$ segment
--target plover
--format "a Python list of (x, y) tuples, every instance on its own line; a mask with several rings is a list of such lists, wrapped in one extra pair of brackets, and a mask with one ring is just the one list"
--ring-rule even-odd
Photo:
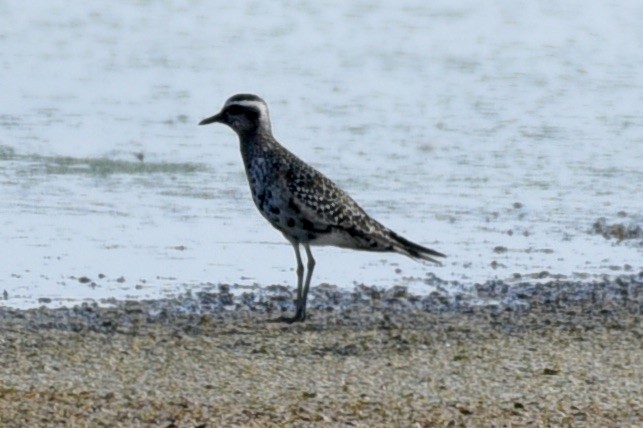
[[(253, 199), (259, 211), (293, 246), (296, 258), (297, 288), (296, 312), (294, 317), (283, 317), (279, 319), (288, 322), (304, 321), (306, 317), (306, 303), (315, 262), (310, 247), (314, 245), (331, 245), (351, 249), (382, 252), (397, 252), (415, 259), (420, 259), (440, 264), (434, 257), (445, 257), (444, 254), (417, 244), (402, 237), (372, 218), (347, 194), (332, 181), (286, 149), (273, 137), (267, 104), (261, 97), (250, 94), (239, 94), (228, 98), (220, 112), (201, 121), (199, 125), (218, 123), (226, 124), (236, 132), (239, 138), (241, 152)], [(307, 268), (305, 271), (300, 250), (302, 245), (307, 255)]]

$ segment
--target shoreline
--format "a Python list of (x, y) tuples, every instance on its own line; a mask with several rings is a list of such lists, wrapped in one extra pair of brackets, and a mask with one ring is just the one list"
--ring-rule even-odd
[[(268, 322), (291, 308), (290, 290), (256, 291), (254, 298), (233, 295), (228, 289), (165, 301), (117, 302), (111, 307), (85, 304), (73, 308), (20, 310), (0, 307), (0, 425), (141, 426), (331, 426), (351, 424), (357, 426), (511, 425), (516, 426), (636, 426), (643, 418), (643, 364), (641, 316), (642, 275), (630, 275), (579, 294), (571, 283), (525, 287), (511, 291), (502, 286), (478, 288), (496, 303), (470, 305), (462, 298), (445, 302), (435, 295), (417, 298), (398, 288), (382, 290), (365, 287), (339, 295), (327, 286), (316, 287), (308, 322), (290, 325)], [(508, 293), (519, 293), (528, 304), (498, 305)]]

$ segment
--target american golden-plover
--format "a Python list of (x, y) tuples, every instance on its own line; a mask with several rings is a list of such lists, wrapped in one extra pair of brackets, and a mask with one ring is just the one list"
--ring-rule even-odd
[[(241, 152), (253, 199), (259, 211), (293, 246), (296, 258), (297, 288), (296, 312), (294, 317), (283, 317), (279, 319), (287, 322), (304, 321), (306, 317), (306, 301), (315, 264), (310, 245), (331, 245), (351, 249), (382, 252), (397, 252), (413, 258), (426, 260), (439, 264), (435, 257), (446, 257), (442, 253), (419, 245), (402, 237), (373, 219), (347, 194), (328, 178), (287, 150), (273, 137), (267, 104), (262, 98), (251, 94), (237, 94), (228, 99), (219, 113), (201, 121), (199, 125), (222, 123), (232, 128), (239, 136)], [(307, 268), (305, 271), (300, 251), (300, 244), (307, 254)]]

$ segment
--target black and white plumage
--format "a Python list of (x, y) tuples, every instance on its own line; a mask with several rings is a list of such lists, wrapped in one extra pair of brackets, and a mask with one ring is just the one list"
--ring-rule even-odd
[[(296, 313), (293, 318), (282, 318), (287, 321), (304, 321), (306, 316), (306, 301), (315, 262), (310, 249), (310, 245), (331, 245), (352, 249), (385, 252), (397, 252), (413, 258), (426, 260), (439, 264), (435, 257), (446, 257), (442, 254), (405, 239), (370, 217), (356, 202), (329, 179), (279, 144), (272, 134), (268, 108), (264, 100), (253, 94), (237, 94), (228, 99), (220, 113), (203, 120), (198, 125), (204, 125), (217, 122), (230, 126), (239, 136), (242, 156), (253, 199), (261, 214), (293, 245), (297, 261), (297, 275), (298, 279)], [(305, 280), (300, 245), (304, 247), (308, 259)]]

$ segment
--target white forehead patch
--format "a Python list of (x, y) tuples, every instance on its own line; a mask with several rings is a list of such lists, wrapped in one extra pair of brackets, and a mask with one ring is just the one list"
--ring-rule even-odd
[(267, 106), (264, 102), (253, 100), (239, 100), (241, 101), (233, 100), (235, 101), (230, 101), (226, 103), (225, 107), (232, 106), (230, 105), (235, 105), (247, 107), (253, 107), (257, 109), (260, 113), (260, 117), (268, 117), (268, 111)]

